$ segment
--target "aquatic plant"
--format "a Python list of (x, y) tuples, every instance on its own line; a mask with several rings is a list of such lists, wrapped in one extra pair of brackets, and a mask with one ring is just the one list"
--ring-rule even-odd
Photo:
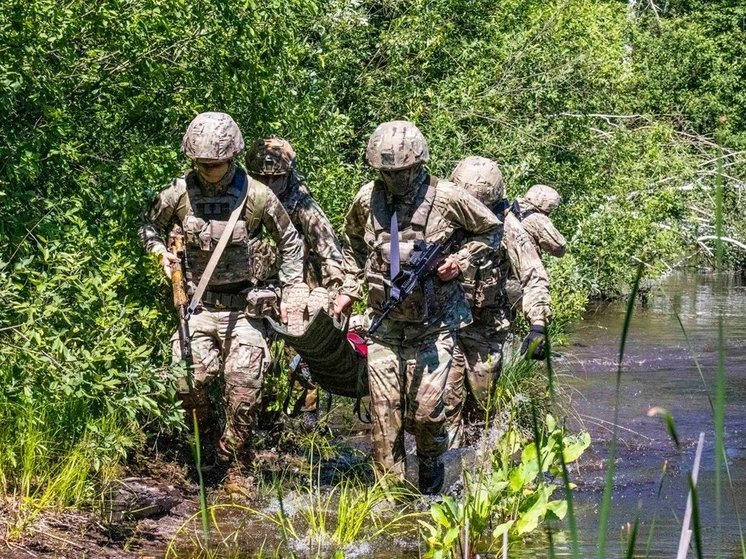
[(446, 495), (440, 503), (433, 504), (430, 511), (432, 521), (420, 521), (428, 548), (428, 556), (434, 559), (474, 557), (478, 551), (490, 550), (501, 543), (504, 535), (519, 536), (535, 530), (544, 518), (562, 519), (568, 507), (564, 499), (550, 500), (558, 486), (547, 480), (560, 474), (563, 465), (577, 460), (590, 443), (590, 436), (586, 433), (574, 435), (557, 426), (555, 419), (550, 414), (544, 418), (542, 434), (531, 442), (518, 430), (510, 428), (502, 434), (494, 448), (487, 448), (480, 464), (472, 472), (464, 471), (464, 486), (461, 499)]

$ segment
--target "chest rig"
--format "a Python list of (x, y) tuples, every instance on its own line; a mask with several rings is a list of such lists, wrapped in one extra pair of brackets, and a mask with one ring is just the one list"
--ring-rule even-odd
[[(419, 250), (418, 245), (425, 242), (427, 221), (435, 201), (437, 178), (428, 176), (427, 180), (420, 188), (412, 204), (404, 212), (388, 203), (386, 190), (382, 182), (376, 180), (371, 196), (371, 218), (370, 225), (373, 230), (375, 241), (366, 264), (366, 275), (368, 283), (368, 296), (369, 306), (377, 311), (381, 311), (384, 303), (390, 295), (391, 285), (390, 277), (392, 252), (391, 241), (391, 219), (395, 209), (397, 209), (399, 236), (399, 259), (402, 270), (411, 269), (411, 263)], [(417, 290), (389, 315), (392, 320), (407, 322), (425, 322), (429, 317), (425, 315), (425, 293), (420, 285)], [(432, 307), (432, 300), (428, 306)]]
[[(191, 281), (198, 282), (207, 265), (210, 257), (225, 229), (231, 213), (240, 202), (247, 174), (242, 170), (237, 168), (233, 181), (223, 192), (210, 192), (203, 189), (197, 182), (196, 174), (192, 171), (185, 177), (187, 189), (187, 200), (185, 216), (180, 216), (185, 235), (188, 257), (192, 274)], [(247, 286), (251, 279), (251, 268), (252, 256), (251, 252), (252, 238), (257, 235), (261, 222), (263, 207), (247, 216), (246, 211), (236, 223), (229, 241), (222, 254), (209, 283), (210, 288), (241, 289)], [(248, 195), (256, 200), (259, 187), (255, 181), (251, 181), (253, 186)]]
[[(464, 281), (463, 285), (467, 300), (474, 309), (480, 309), (503, 306), (506, 302), (505, 289), (505, 281), (510, 273), (510, 263), (507, 253), (503, 248), (493, 253), (492, 258), (484, 262), (477, 268), (476, 273), (470, 281)], [(504, 199), (490, 207), (493, 213), (501, 218), (510, 206), (510, 202)]]

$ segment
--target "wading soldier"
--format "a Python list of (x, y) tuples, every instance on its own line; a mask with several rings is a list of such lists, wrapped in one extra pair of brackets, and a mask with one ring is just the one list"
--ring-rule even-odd
[[(147, 213), (139, 234), (147, 250), (161, 255), (164, 272), (170, 279), (172, 263), (180, 261), (178, 257), (169, 251), (166, 241), (169, 235), (183, 233), (191, 290), (206, 276), (209, 281), (203, 294), (192, 304), (199, 303), (188, 321), (194, 362), (193, 374), (194, 386), (191, 391), (185, 379), (177, 389), (186, 409), (195, 410), (203, 440), (217, 442), (219, 456), (229, 458), (246, 449), (261, 399), (262, 377), (271, 362), (263, 325), (257, 309), (246, 308), (255, 291), (252, 270), (252, 242), (266, 231), (276, 243), (280, 253), (279, 280), (284, 285), (302, 281), (303, 245), (280, 202), (268, 186), (249, 178), (244, 170), (236, 166), (235, 157), (245, 148), (241, 132), (231, 117), (225, 113), (207, 112), (199, 115), (191, 122), (183, 138), (181, 149), (192, 162), (192, 169), (160, 193)], [(208, 387), (215, 381), (224, 383), (226, 412), (224, 431), (216, 432), (222, 421), (215, 414), (208, 397)], [(222, 237), (227, 241), (210, 275), (210, 260)], [(172, 337), (174, 362), (181, 360), (178, 336)]]
[[(549, 216), (560, 204), (561, 198), (556, 190), (546, 185), (536, 184), (529, 189), (523, 198), (518, 198), (511, 207), (511, 211), (518, 219), (531, 240), (537, 253), (541, 257), (543, 252), (558, 258), (564, 257), (567, 245), (565, 238), (557, 229)], [(511, 276), (508, 281), (506, 291), (515, 317), (515, 309), (522, 307), (522, 287), (515, 277)]]
[(454, 360), (456, 364), (449, 378), (447, 396), (448, 429), (452, 448), (459, 445), (461, 434), (461, 414), (466, 395), (470, 397), (470, 407), (481, 417), (480, 408), (484, 408), (488, 403), (503, 364), (503, 347), (508, 337), (513, 314), (506, 290), (506, 282), (509, 276), (516, 276), (523, 295), (523, 313), (531, 328), (521, 348), (522, 353), (531, 352), (531, 358), (543, 359), (544, 330), (551, 316), (549, 280), (540, 258), (533, 246), (531, 239), (513, 213), (509, 212), (510, 205), (504, 198), (504, 187), (502, 174), (494, 161), (481, 157), (466, 157), (455, 169), (450, 178), (455, 184), (471, 194), (492, 210), (499, 219), (504, 220), (504, 234), (501, 246), (464, 274), (463, 285), (471, 304), (474, 322), (459, 332), (459, 343)]
[(347, 276), (335, 306), (335, 313), (345, 312), (353, 300), (361, 297), (361, 282), (367, 281), (369, 305), (375, 317), (380, 316), (385, 302), (392, 294), (391, 278), (412, 268), (423, 248), (447, 241), (455, 234), (469, 234), (460, 252), (447, 256), (437, 268), (429, 286), (422, 285), (389, 314), (369, 341), (368, 368), (373, 428), (373, 457), (379, 473), (390, 472), (403, 479), (405, 471), (404, 429), (415, 435), (419, 462), (419, 486), (422, 493), (434, 494), (441, 489), (444, 473), (440, 456), (448, 447), (443, 398), (458, 329), (471, 322), (471, 314), (458, 278), (472, 261), (499, 244), (502, 232), (501, 222), (485, 207), (464, 190), (428, 174), (424, 167), (429, 157), (427, 142), (415, 125), (406, 121), (392, 121), (380, 125), (371, 136), (366, 153), (367, 162), (381, 174), (378, 179), (363, 186), (356, 196), (346, 217), (343, 241)]
[(520, 221), (524, 229), (530, 236), (539, 254), (543, 251), (558, 258), (565, 255), (567, 242), (564, 237), (557, 229), (549, 216), (560, 205), (561, 197), (556, 190), (546, 185), (536, 184), (529, 189), (523, 198), (519, 198), (513, 206), (513, 211)]
[[(280, 200), (304, 243), (305, 250), (304, 273), (304, 283), (294, 284), (286, 300), (288, 304), (288, 330), (294, 335), (302, 332), (305, 314), (309, 319), (319, 307), (329, 311), (330, 297), (335, 297), (344, 281), (343, 260), (341, 247), (330, 222), (307, 188), (304, 179), (295, 168), (296, 155), (290, 143), (274, 135), (255, 142), (246, 155), (246, 166), (251, 175), (264, 181)], [(309, 379), (296, 381), (296, 392), (302, 394), (293, 407), (302, 414), (304, 422), (309, 425), (314, 424), (319, 392)], [(276, 268), (267, 273), (273, 279), (276, 275)]]

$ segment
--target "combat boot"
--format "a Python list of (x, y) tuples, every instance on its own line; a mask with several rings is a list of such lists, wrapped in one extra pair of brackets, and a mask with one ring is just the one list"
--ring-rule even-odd
[(428, 457), (418, 456), (419, 460), (419, 467), (418, 484), (420, 492), (425, 495), (432, 495), (437, 494), (441, 491), (443, 487), (445, 471), (443, 463), (440, 456), (434, 457)]

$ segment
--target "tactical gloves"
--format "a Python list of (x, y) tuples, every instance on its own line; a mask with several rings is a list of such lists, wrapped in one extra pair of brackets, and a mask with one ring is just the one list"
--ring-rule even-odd
[(520, 350), (521, 355), (525, 355), (528, 353), (527, 357), (536, 360), (543, 360), (545, 356), (545, 328), (541, 325), (532, 325), (527, 336), (523, 341)]

